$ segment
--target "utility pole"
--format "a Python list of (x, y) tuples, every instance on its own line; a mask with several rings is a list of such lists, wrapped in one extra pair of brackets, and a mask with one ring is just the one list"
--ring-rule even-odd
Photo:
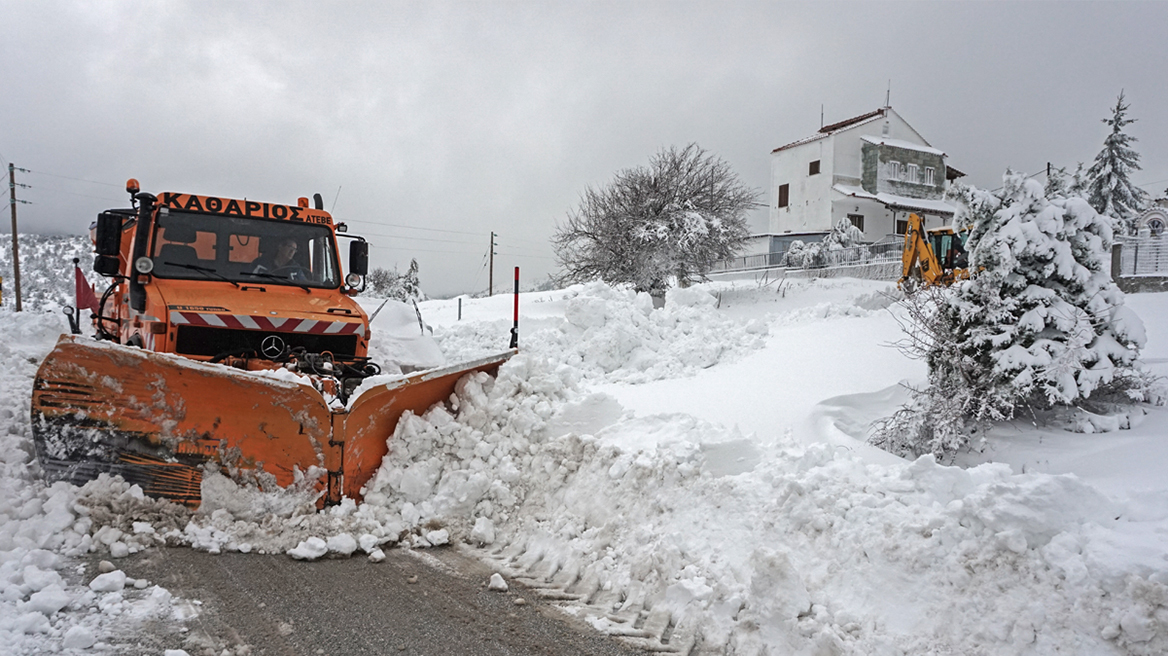
[(17, 214), (16, 208), (17, 200), (15, 194), (15, 168), (13, 163), (9, 163), (8, 167), (9, 173), (12, 238), (14, 283), (15, 293), (15, 308), (17, 312), (22, 311), (21, 280), (20, 275), (18, 241)]
[(490, 234), (491, 239), (489, 253), (489, 291), (488, 296), (493, 296), (493, 266), (496, 244), (496, 234), (492, 231)]

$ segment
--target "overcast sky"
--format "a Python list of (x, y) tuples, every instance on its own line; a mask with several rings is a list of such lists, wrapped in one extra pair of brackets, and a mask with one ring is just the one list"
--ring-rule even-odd
[[(83, 233), (101, 209), (125, 206), (124, 179), (136, 177), (147, 192), (176, 191), (289, 203), (318, 191), (333, 214), (372, 241), (372, 266), (405, 268), (413, 256), (419, 260), (423, 289), (432, 296), (486, 290), (489, 233), (498, 232), (495, 289), (510, 288), (512, 266), (521, 266), (524, 286), (540, 281), (556, 268), (548, 240), (587, 186), (605, 184), (620, 169), (644, 164), (660, 148), (694, 142), (728, 161), (744, 181), (768, 195), (769, 152), (819, 129), (821, 104), (828, 124), (882, 107), (891, 80), (891, 105), (975, 185), (996, 188), (1006, 167), (1028, 172), (1092, 161), (1108, 131), (1105, 119), (1122, 88), (1127, 94), (1143, 169), (1132, 179), (1159, 196), (1168, 185), (1168, 2), (895, 3), (657, 2), (303, 2), (0, 2), (0, 157), (32, 172), (18, 174), (18, 195), (34, 204), (17, 206), (21, 232)], [(755, 217), (755, 229), (765, 229), (764, 210)]]

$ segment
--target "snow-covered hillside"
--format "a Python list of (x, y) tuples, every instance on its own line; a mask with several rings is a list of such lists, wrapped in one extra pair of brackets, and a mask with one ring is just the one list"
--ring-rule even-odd
[[(57, 311), (64, 305), (74, 305), (73, 259), (78, 257), (80, 266), (93, 283), (101, 279), (92, 273), (93, 247), (88, 238), (81, 236), (47, 236), (31, 234), (21, 234), (18, 249), (20, 259), (22, 308), (31, 311)], [(0, 238), (0, 277), (4, 278), (0, 290), (4, 308), (15, 308), (15, 283), (11, 234), (2, 234)]]
[[(872, 420), (891, 413), (905, 398), (899, 383), (924, 379), (924, 364), (904, 358), (891, 344), (900, 337), (891, 284), (835, 279), (719, 283), (670, 293), (665, 308), (653, 311), (650, 299), (597, 284), (522, 295), (521, 351), (497, 376), (464, 379), (452, 404), (403, 419), (364, 501), (311, 514), (304, 494), (263, 495), (212, 473), (205, 478), (204, 509), (192, 516), (111, 481), (46, 489), (36, 482), (27, 417), (32, 375), (65, 322), (60, 315), (0, 312), (0, 454), (0, 639), (22, 654), (65, 644), (70, 633), (104, 641), (151, 613), (174, 613), (176, 600), (143, 582), (111, 593), (86, 587), (96, 572), (77, 572), (74, 556), (90, 548), (111, 557), (168, 542), (214, 551), (275, 552), (306, 559), (457, 542), (598, 628), (655, 647), (704, 654), (1158, 654), (1168, 652), (1168, 462), (1168, 410), (1146, 406), (1132, 416), (1127, 430), (1088, 436), (1021, 420), (998, 427), (979, 453), (965, 454), (959, 466), (899, 459), (863, 443)], [(507, 345), (511, 297), (486, 298), (457, 300), (423, 302), (420, 309), (450, 361), (501, 349)], [(1127, 297), (1149, 328), (1146, 362), (1160, 374), (1168, 360), (1168, 294)]]

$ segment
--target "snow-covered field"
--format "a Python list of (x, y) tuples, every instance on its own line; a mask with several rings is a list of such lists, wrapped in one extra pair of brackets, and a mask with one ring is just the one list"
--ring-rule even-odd
[[(925, 368), (890, 346), (901, 337), (891, 285), (871, 280), (726, 281), (671, 293), (663, 310), (636, 295), (597, 284), (522, 296), (521, 354), (502, 367), (499, 376), (464, 379), (452, 404), (401, 421), (382, 468), (367, 488), (365, 500), (312, 514), (298, 492), (266, 496), (213, 474), (205, 478), (205, 508), (195, 515), (146, 499), (117, 481), (96, 481), (81, 489), (38, 484), (28, 425), (28, 403), (36, 364), (65, 327), (62, 315), (0, 312), (0, 641), (17, 654), (115, 643), (145, 617), (189, 615), (194, 605), (154, 586), (80, 568), (78, 556), (93, 550), (116, 565), (120, 555), (168, 543), (215, 551), (276, 552), (306, 559), (457, 542), (497, 566), (502, 576), (532, 585), (599, 629), (656, 647), (714, 654), (1168, 654), (1168, 436), (1168, 409), (1148, 405), (1132, 415), (1129, 429), (1099, 434), (1073, 433), (1025, 418), (997, 427), (978, 453), (963, 454), (957, 465), (899, 459), (863, 443), (871, 422), (894, 411), (905, 398), (900, 381), (923, 381)], [(428, 301), (420, 307), (448, 361), (506, 348), (512, 298), (462, 300)], [(1168, 294), (1145, 294), (1126, 300), (1148, 326), (1147, 366), (1163, 375), (1168, 361)], [(401, 344), (374, 344), (374, 353), (395, 353)]]

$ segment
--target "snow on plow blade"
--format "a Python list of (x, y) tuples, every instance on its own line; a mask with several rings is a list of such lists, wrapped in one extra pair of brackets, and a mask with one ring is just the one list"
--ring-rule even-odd
[(337, 502), (345, 495), (356, 498), (388, 452), (387, 441), (403, 411), (419, 413), (450, 396), (460, 376), (480, 370), (492, 374), (516, 351), (510, 351), (476, 361), (418, 373), (366, 390), (345, 409), (330, 409), (324, 397), (311, 386), (216, 365), (65, 334), (37, 370), (32, 399), (32, 427), (37, 456), (47, 479), (81, 484), (103, 473), (117, 474), (141, 486), (144, 492), (196, 507), (200, 501), (201, 464), (215, 460), (232, 471), (267, 472), (282, 487), (294, 483), (296, 470), (303, 472), (314, 466), (329, 472), (317, 482), (326, 502)]

